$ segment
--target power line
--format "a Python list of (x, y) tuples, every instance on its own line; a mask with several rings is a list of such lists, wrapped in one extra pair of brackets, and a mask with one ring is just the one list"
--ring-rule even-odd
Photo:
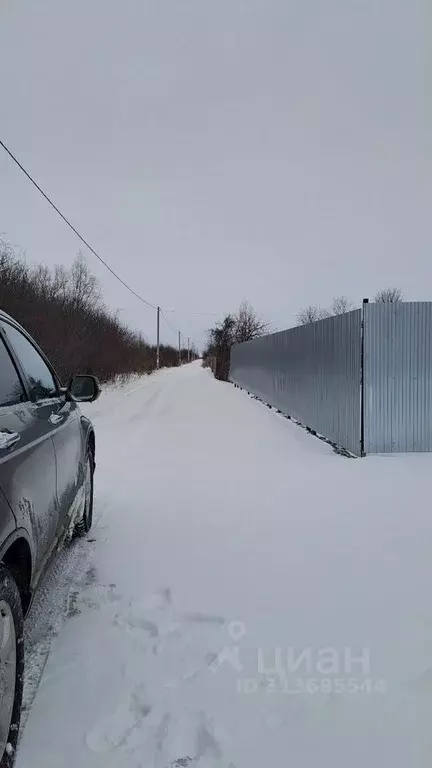
[(208, 312), (182, 311), (178, 311), (174, 309), (166, 309), (163, 311), (179, 315), (186, 315), (205, 316), (209, 316), (220, 317), (223, 313)]
[(165, 312), (161, 307), (160, 311), (165, 321), (168, 326), (174, 333), (178, 333), (179, 329), (173, 327), (168, 320), (165, 314)]
[(16, 157), (0, 138), (0, 144), (6, 152), (15, 163), (39, 192), (73, 232), (90, 251), (109, 271), (127, 290), (142, 302), (153, 309), (157, 309), (157, 306), (151, 303), (145, 299), (128, 285), (91, 246), (80, 233), (71, 223), (30, 174), (23, 166)]
[(192, 342), (198, 346), (200, 346), (200, 342), (187, 336), (178, 329), (173, 327), (168, 320), (165, 314), (166, 310), (160, 309), (161, 314), (169, 328), (176, 334), (180, 333), (184, 338), (189, 338), (191, 342)]

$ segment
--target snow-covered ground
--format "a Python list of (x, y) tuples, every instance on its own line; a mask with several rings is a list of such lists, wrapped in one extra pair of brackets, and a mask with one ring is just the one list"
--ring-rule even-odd
[(78, 573), (60, 593), (68, 603), (44, 627), (58, 627), (54, 641), (33, 638), (33, 657), (51, 651), (23, 733), (17, 768), (272, 768), (423, 767), (430, 766), (432, 693), (432, 515), (430, 507), (432, 456), (419, 455), (349, 459), (336, 455), (330, 447), (233, 387), (215, 381), (209, 372), (194, 364), (109, 389), (88, 411), (97, 429), (96, 523), (88, 541), (76, 543), (73, 557)]

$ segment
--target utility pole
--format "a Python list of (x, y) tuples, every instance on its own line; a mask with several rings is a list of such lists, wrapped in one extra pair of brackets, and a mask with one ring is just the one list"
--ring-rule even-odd
[(157, 310), (157, 339), (156, 360), (156, 369), (159, 369), (160, 365), (160, 308), (158, 305)]
[(190, 339), (188, 336), (188, 363), (190, 362)]
[(183, 365), (182, 364), (181, 353), (181, 333), (182, 332), (178, 331), (178, 340), (179, 358), (179, 366)]

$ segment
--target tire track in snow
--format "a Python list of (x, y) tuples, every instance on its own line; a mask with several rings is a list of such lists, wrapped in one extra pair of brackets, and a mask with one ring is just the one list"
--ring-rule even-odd
[[(68, 607), (87, 585), (86, 578), (93, 550), (93, 536), (100, 532), (99, 524), (102, 513), (97, 511), (97, 496), (95, 502), (95, 516), (92, 530), (87, 539), (74, 539), (69, 545), (65, 545), (56, 555), (36, 592), (32, 606), (25, 623), (25, 643), (26, 665), (20, 735), (22, 734), (39, 687), (53, 644), (63, 625), (68, 619)], [(136, 398), (138, 409), (129, 417), (129, 421), (142, 420), (160, 408), (159, 401), (162, 395), (167, 395), (160, 379), (146, 376), (144, 381), (124, 392), (124, 402), (128, 402), (128, 409), (130, 410), (130, 397)], [(96, 424), (96, 440), (100, 428), (101, 434), (112, 414), (113, 418), (124, 417), (107, 406), (87, 413)]]
[(25, 650), (26, 664), (25, 668), (23, 702), (20, 731), (21, 737), (35, 698), (53, 645), (64, 623), (68, 619), (67, 610), (71, 594), (83, 588), (93, 552), (93, 535), (98, 533), (101, 513), (96, 510), (94, 528), (86, 539), (75, 539), (69, 544), (65, 544), (55, 557), (38, 588), (25, 623)]

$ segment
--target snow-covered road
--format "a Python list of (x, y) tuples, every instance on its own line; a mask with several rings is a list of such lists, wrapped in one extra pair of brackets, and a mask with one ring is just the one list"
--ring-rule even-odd
[(17, 768), (282, 768), (424, 767), (430, 766), (432, 693), (432, 514), (430, 508), (432, 456), (422, 455), (349, 459), (336, 455), (331, 448), (230, 385), (217, 382), (196, 363), (178, 370), (168, 370), (107, 392), (88, 411), (97, 430), (96, 522), (85, 548), (85, 574), (69, 592), (67, 616), (53, 644), (25, 729), (18, 755)]

